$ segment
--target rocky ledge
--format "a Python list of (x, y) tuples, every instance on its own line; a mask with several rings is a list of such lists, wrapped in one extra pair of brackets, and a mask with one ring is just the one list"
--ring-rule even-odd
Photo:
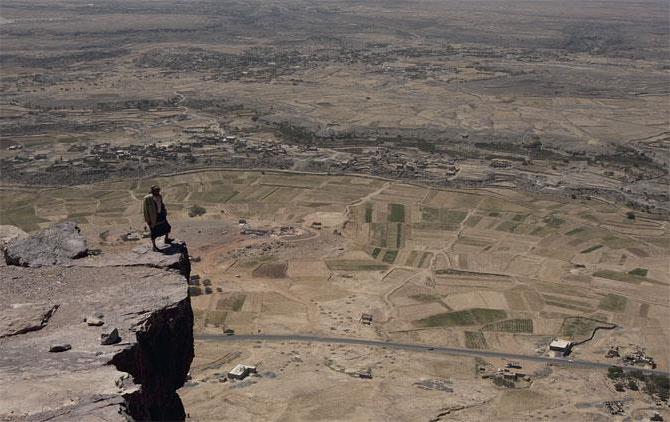
[[(0, 266), (0, 372), (0, 420), (54, 421), (61, 420), (184, 420), (185, 412), (176, 390), (184, 384), (193, 356), (193, 316), (187, 285), (190, 267), (186, 245), (178, 241), (158, 253), (152, 251), (150, 245), (141, 246), (127, 254), (119, 256), (88, 256), (74, 225), (66, 224), (52, 227), (43, 232), (10, 240), (5, 251), (7, 266)], [(48, 256), (42, 257), (26, 245), (39, 244)]]

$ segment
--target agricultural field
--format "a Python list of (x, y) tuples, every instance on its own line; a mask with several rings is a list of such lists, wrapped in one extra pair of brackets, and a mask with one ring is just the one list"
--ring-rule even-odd
[[(95, 254), (122, 253), (150, 241), (140, 208), (151, 185), (160, 184), (174, 237), (187, 241), (192, 267), (188, 290), (194, 311), (195, 357), (187, 384), (180, 391), (189, 420), (292, 421), (429, 421), (650, 420), (656, 411), (670, 419), (661, 378), (606, 370), (630, 352), (650, 355), (660, 371), (670, 371), (670, 175), (669, 30), (667, 1), (483, 0), (367, 1), (363, 2), (287, 0), (154, 1), (0, 0), (0, 87), (0, 223), (32, 232), (64, 220), (76, 221)], [(259, 367), (257, 373), (238, 383), (225, 375), (238, 362)], [(497, 370), (511, 363), (496, 352), (524, 357), (520, 376)], [(554, 338), (576, 342), (568, 358), (548, 349)], [(613, 417), (604, 402), (621, 401), (625, 414)], [(0, 419), (30, 418), (34, 415), (6, 415), (0, 408)], [(324, 341), (295, 341), (296, 334)], [(416, 348), (393, 348), (400, 342)]]
[[(192, 266), (199, 279), (191, 287), (196, 333), (216, 334), (228, 329), (240, 334), (267, 333), (307, 333), (441, 345), (476, 350), (502, 350), (513, 353), (542, 355), (553, 337), (586, 342), (573, 349), (574, 358), (606, 362), (602, 349), (611, 344), (641, 344), (663, 369), (669, 367), (666, 321), (670, 314), (667, 262), (670, 251), (663, 241), (666, 221), (640, 218), (621, 226), (627, 210), (594, 201), (557, 201), (502, 189), (495, 192), (438, 190), (392, 183), (362, 183), (355, 178), (292, 175), (276, 177), (249, 171), (210, 171), (132, 182), (116, 182), (65, 188), (25, 189), (17, 195), (9, 188), (3, 190), (3, 224), (16, 224), (29, 231), (56, 221), (75, 218), (93, 246), (106, 250), (125, 249), (138, 242), (123, 240), (122, 234), (144, 230), (139, 203), (148, 185), (161, 184), (175, 235), (188, 241), (191, 254), (202, 258)], [(275, 234), (280, 226), (298, 228), (301, 234), (285, 237)], [(241, 226), (269, 231), (261, 236), (243, 234)], [(202, 215), (190, 217), (188, 211), (196, 204), (206, 209)], [(372, 315), (372, 325), (359, 322), (363, 313)], [(639, 224), (645, 226), (639, 235), (633, 228)], [(585, 215), (613, 224), (598, 223)]]
[[(575, 349), (575, 356), (600, 359), (598, 344), (623, 342), (641, 344), (664, 366), (669, 362), (662, 321), (668, 316), (668, 248), (663, 241), (666, 222), (649, 218), (627, 221), (626, 210), (596, 201), (574, 200), (561, 201), (500, 189), (494, 192), (432, 189), (351, 177), (261, 173), (250, 171), (208, 171), (133, 182), (117, 182), (66, 188), (28, 189), (15, 196), (9, 188), (2, 191), (3, 224), (15, 224), (28, 231), (61, 220), (75, 218), (94, 244), (104, 248), (122, 248), (129, 245), (119, 237), (129, 231), (143, 231), (139, 201), (150, 184), (160, 183), (177, 234), (185, 238), (194, 237), (194, 251), (208, 257), (194, 267), (210, 285), (194, 286), (194, 304), (204, 318), (195, 327), (205, 333), (230, 328), (240, 332), (271, 329), (283, 331), (295, 324), (312, 331), (427, 341), (472, 348), (492, 348), (503, 345), (516, 352), (527, 351), (528, 344), (544, 344), (553, 337), (587, 338), (598, 324), (619, 328), (598, 333), (593, 340)], [(304, 234), (295, 238), (251, 237), (236, 233), (240, 218), (253, 228), (268, 230), (282, 226), (302, 227)], [(375, 331), (356, 323), (362, 313), (373, 314)], [(198, 218), (187, 215), (194, 204), (207, 210)], [(223, 228), (204, 235), (204, 226)]]

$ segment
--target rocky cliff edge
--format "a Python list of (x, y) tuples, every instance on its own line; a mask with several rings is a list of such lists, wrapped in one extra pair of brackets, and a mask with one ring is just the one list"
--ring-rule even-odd
[(193, 316), (187, 285), (190, 267), (186, 245), (180, 242), (165, 246), (161, 253), (153, 252), (150, 245), (143, 245), (124, 255), (108, 255), (89, 256), (84, 240), (75, 224), (65, 223), (29, 236), (15, 236), (3, 245), (6, 265), (0, 267), (0, 384), (0, 420), (52, 421), (67, 420), (91, 421), (160, 420), (184, 420), (185, 412), (176, 390), (184, 384), (193, 357)]

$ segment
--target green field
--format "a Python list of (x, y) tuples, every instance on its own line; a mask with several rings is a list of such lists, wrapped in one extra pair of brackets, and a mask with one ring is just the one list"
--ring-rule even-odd
[(386, 263), (392, 264), (394, 263), (396, 258), (397, 258), (398, 252), (397, 250), (387, 250), (384, 255), (382, 259), (382, 261)]
[(595, 272), (592, 276), (618, 281), (629, 283), (638, 284), (644, 281), (650, 281), (646, 277), (630, 273), (614, 271), (610, 270), (601, 270)]
[(418, 267), (421, 268), (426, 268), (430, 263), (431, 258), (432, 260), (433, 253), (429, 252), (424, 252), (419, 262)]
[(590, 336), (595, 328), (599, 326), (612, 326), (612, 324), (602, 321), (581, 317), (566, 317), (561, 328), (561, 335), (575, 341), (581, 340)]
[(14, 225), (26, 231), (30, 231), (39, 229), (38, 223), (49, 221), (35, 215), (35, 211), (33, 205), (27, 205), (19, 208), (15, 208), (10, 210), (0, 210), (0, 224), (5, 225)]
[(401, 223), (405, 222), (405, 206), (402, 204), (389, 204), (389, 210), (388, 221), (391, 222)]
[(470, 227), (474, 227), (481, 221), (482, 217), (480, 216), (470, 216), (465, 222), (466, 226)]
[(646, 277), (648, 273), (648, 270), (644, 268), (636, 268), (628, 272), (629, 275), (637, 276), (642, 277)]
[(387, 237), (388, 231), (387, 224), (383, 223), (371, 223), (370, 228), (371, 226), (371, 240), (372, 244), (377, 245), (381, 247), (387, 247)]
[(205, 316), (205, 325), (211, 325), (219, 327), (224, 325), (227, 315), (227, 311), (206, 311)]
[(548, 226), (553, 228), (557, 228), (561, 226), (566, 222), (562, 219), (553, 215), (550, 216), (546, 217), (545, 217), (543, 221)]
[(510, 319), (495, 322), (491, 324), (486, 325), (481, 329), (484, 331), (493, 331), (515, 333), (533, 333), (533, 319)]
[(542, 294), (545, 304), (583, 312), (589, 312), (593, 310), (592, 305), (588, 302), (572, 299), (552, 295)]
[(192, 192), (189, 200), (193, 202), (216, 203), (224, 203), (228, 201), (238, 194), (238, 191), (234, 190), (231, 185), (213, 185), (203, 192)]
[(474, 308), (466, 310), (449, 312), (437, 314), (432, 316), (415, 321), (418, 326), (425, 327), (440, 327), (463, 326), (468, 326), (485, 324), (504, 319), (507, 317), (506, 311), (497, 309)]
[(546, 237), (553, 233), (553, 229), (547, 226), (540, 226), (535, 228), (534, 228), (532, 232), (530, 234), (531, 236)]
[(398, 249), (402, 247), (402, 223), (398, 223), (397, 226), (396, 231), (397, 229), (396, 238), (396, 248), (398, 248)]
[(240, 311), (246, 299), (246, 295), (239, 293), (232, 293), (218, 300), (216, 306), (216, 310)]
[(423, 229), (450, 230), (455, 230), (459, 228), (459, 224), (463, 222), (467, 216), (467, 212), (440, 208), (423, 207), (421, 211), (422, 214), (421, 223), (415, 224), (416, 228)]
[(440, 296), (432, 294), (417, 294), (413, 295), (408, 296), (414, 300), (425, 303), (435, 302), (440, 300), (441, 298)]
[(469, 331), (465, 331), (465, 347), (469, 349), (487, 349), (488, 347), (486, 340), (483, 333), (479, 331), (473, 332)]
[(639, 311), (639, 316), (645, 318), (649, 317), (648, 316), (650, 305), (647, 303), (645, 303), (641, 305)]
[(422, 221), (428, 222), (432, 222), (439, 221), (439, 209), (426, 207), (421, 209), (422, 217)]
[(458, 243), (465, 245), (471, 246), (482, 247), (486, 247), (490, 245), (490, 241), (473, 238), (465, 236), (460, 236), (458, 239)]
[(566, 236), (573, 236), (578, 234), (583, 233), (587, 231), (587, 228), (585, 227), (578, 227), (580, 228), (576, 228), (565, 233)]
[(622, 312), (625, 310), (627, 303), (627, 298), (619, 295), (613, 294), (609, 294), (600, 301), (598, 308), (603, 310), (615, 312)]
[(412, 250), (406, 260), (405, 265), (408, 266), (415, 266), (415, 262), (418, 256), (419, 251), (413, 250)]
[(515, 230), (519, 225), (520, 224), (512, 221), (504, 221), (496, 227), (496, 230), (501, 231), (503, 231), (513, 233)]
[(445, 269), (441, 269), (434, 271), (438, 275), (457, 275), (473, 277), (496, 277), (509, 278), (508, 275), (493, 273), (479, 272), (460, 270), (449, 268)]
[(285, 278), (288, 267), (287, 262), (270, 262), (268, 263), (264, 263), (260, 265), (252, 271), (252, 276), (262, 278)]
[(528, 216), (528, 214), (516, 214), (512, 219), (513, 221), (518, 222), (524, 222)]
[(374, 261), (360, 260), (326, 260), (326, 264), (329, 269), (335, 271), (377, 271), (386, 270), (388, 266)]
[(631, 246), (636, 245), (631, 240), (611, 235), (608, 235), (602, 239), (603, 243), (607, 246), (612, 249), (624, 249)]
[(269, 173), (260, 177), (259, 184), (261, 185), (294, 188), (315, 188), (322, 184), (326, 179), (319, 176), (311, 176), (287, 174)]
[(365, 223), (370, 223), (372, 222), (373, 214), (373, 209), (371, 204), (366, 204), (365, 211)]
[(603, 247), (604, 246), (599, 244), (590, 247), (580, 252), (582, 254), (586, 254), (592, 252), (593, 252)]

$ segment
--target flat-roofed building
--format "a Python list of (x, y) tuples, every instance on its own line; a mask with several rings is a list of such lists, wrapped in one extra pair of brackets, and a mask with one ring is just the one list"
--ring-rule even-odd
[(550, 344), (549, 348), (551, 352), (552, 351), (558, 352), (564, 355), (569, 352), (571, 348), (573, 343), (572, 342), (568, 340), (558, 339), (554, 339)]
[(241, 380), (247, 377), (251, 373), (256, 373), (256, 366), (250, 366), (242, 364), (237, 364), (228, 374), (228, 378)]

